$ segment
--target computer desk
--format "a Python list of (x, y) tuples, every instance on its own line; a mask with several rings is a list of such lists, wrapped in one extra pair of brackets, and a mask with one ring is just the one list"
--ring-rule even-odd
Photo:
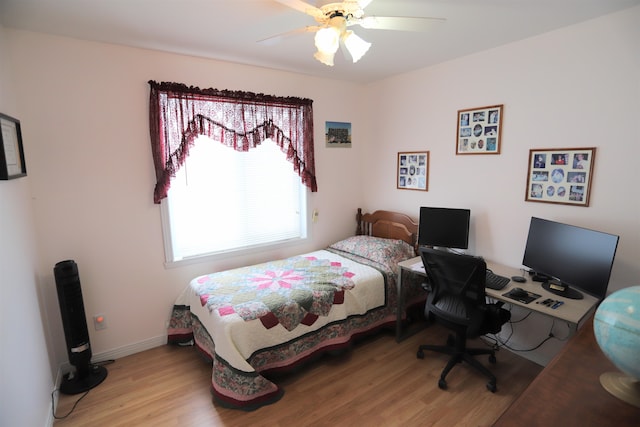
[[(501, 290), (485, 289), (486, 295), (492, 299), (523, 308), (566, 323), (570, 331), (570, 335), (573, 335), (589, 316), (595, 311), (598, 300), (592, 296), (584, 293), (584, 299), (578, 300), (570, 299), (556, 295), (544, 289), (539, 282), (535, 282), (525, 273), (526, 282), (521, 283), (511, 280), (505, 288)], [(427, 277), (420, 256), (399, 263), (397, 283), (398, 301), (396, 316), (396, 341), (400, 342), (413, 332), (404, 330), (403, 325), (403, 315), (405, 300), (402, 282), (404, 276), (408, 274), (416, 274)], [(541, 295), (538, 299), (526, 304), (503, 295), (516, 287)], [(487, 267), (497, 274), (509, 278), (522, 275), (522, 270), (486, 260)], [(547, 298), (564, 302), (556, 309), (537, 303), (543, 301)]]

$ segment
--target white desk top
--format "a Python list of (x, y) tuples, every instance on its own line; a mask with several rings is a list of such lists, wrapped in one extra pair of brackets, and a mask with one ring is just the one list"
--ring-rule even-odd
[[(521, 283), (511, 280), (505, 288), (501, 290), (494, 290), (487, 287), (485, 292), (488, 296), (497, 300), (527, 309), (561, 320), (568, 322), (576, 327), (595, 309), (597, 302), (596, 298), (585, 293), (583, 299), (579, 300), (569, 299), (552, 293), (544, 289), (540, 282), (535, 282), (525, 273), (526, 282)], [(522, 270), (486, 260), (487, 268), (489, 268), (496, 274), (509, 278), (513, 276), (522, 276)], [(539, 295), (541, 297), (527, 304), (502, 295), (517, 287)], [(424, 275), (425, 271), (420, 257), (416, 257), (399, 263), (399, 267)], [(564, 304), (555, 309), (537, 303), (543, 301), (547, 298), (564, 302)]]

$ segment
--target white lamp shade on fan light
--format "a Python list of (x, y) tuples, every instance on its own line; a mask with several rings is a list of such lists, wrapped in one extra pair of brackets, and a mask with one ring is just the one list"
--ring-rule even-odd
[(317, 31), (314, 39), (315, 41), (315, 45), (318, 50), (315, 54), (314, 57), (321, 62), (332, 67), (334, 65), (333, 60), (335, 54), (339, 47), (340, 39), (340, 30), (334, 27), (326, 27), (328, 28), (323, 28)]
[(345, 47), (354, 64), (361, 59), (371, 46), (371, 43), (367, 42), (358, 36), (352, 31), (345, 31), (341, 34), (339, 29), (332, 27), (327, 27), (316, 32), (315, 39), (315, 45), (318, 50), (314, 55), (315, 58), (326, 65), (334, 66), (334, 56), (341, 44)]
[(334, 57), (335, 53), (329, 53), (318, 50), (314, 55), (314, 58), (321, 62), (322, 63), (329, 66), (333, 66), (334, 64)]
[(351, 31), (346, 31), (343, 37), (343, 41), (345, 46), (347, 50), (351, 56), (354, 64), (360, 59), (361, 59), (371, 46), (371, 43), (367, 42), (361, 38)]
[(346, 29), (346, 22), (344, 17), (338, 16), (330, 20), (329, 26), (319, 29), (315, 35), (314, 40), (317, 51), (314, 55), (315, 58), (324, 64), (330, 66), (334, 66), (334, 58), (335, 54), (341, 45), (345, 48), (354, 63), (361, 59), (372, 44), (367, 42), (358, 36), (352, 31)]

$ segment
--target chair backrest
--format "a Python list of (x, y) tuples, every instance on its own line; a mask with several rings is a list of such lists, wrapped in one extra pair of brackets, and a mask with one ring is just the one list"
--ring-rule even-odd
[(425, 247), (421, 247), (419, 251), (433, 292), (434, 303), (444, 295), (449, 295), (464, 299), (466, 303), (481, 307), (486, 304), (485, 292), (486, 276), (486, 263), (482, 258), (464, 254), (459, 254)]

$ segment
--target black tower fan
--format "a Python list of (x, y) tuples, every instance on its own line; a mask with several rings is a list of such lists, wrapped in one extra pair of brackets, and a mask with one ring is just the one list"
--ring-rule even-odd
[(92, 355), (84, 308), (82, 293), (77, 264), (72, 260), (60, 261), (55, 265), (54, 272), (58, 297), (68, 353), (69, 361), (76, 369), (75, 373), (65, 374), (60, 387), (60, 392), (66, 394), (76, 394), (90, 390), (100, 384), (107, 377), (107, 370), (102, 366), (90, 364)]

